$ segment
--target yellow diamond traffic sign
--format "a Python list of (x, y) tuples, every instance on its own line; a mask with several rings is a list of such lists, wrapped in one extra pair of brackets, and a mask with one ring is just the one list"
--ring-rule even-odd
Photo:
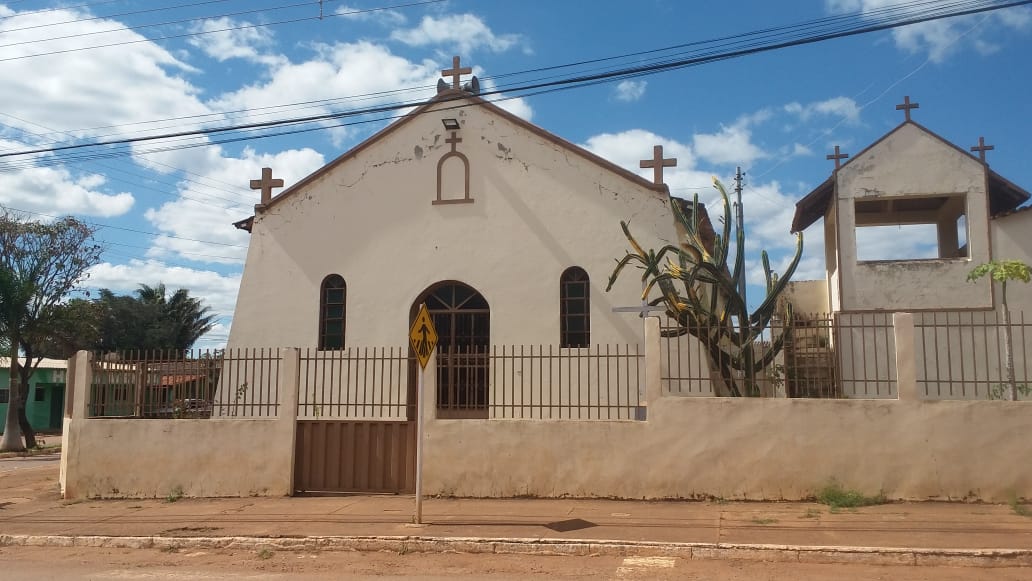
[(438, 342), (438, 337), (431, 318), (425, 304), (422, 304), (410, 330), (410, 342), (422, 368), (425, 369), (427, 363)]

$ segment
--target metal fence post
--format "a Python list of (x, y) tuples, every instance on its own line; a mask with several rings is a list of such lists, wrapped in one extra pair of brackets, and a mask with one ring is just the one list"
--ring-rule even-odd
[(897, 376), (897, 399), (902, 400), (915, 401), (919, 399), (917, 387), (915, 350), (916, 346), (913, 313), (893, 313), (893, 325), (895, 344), (895, 353)]

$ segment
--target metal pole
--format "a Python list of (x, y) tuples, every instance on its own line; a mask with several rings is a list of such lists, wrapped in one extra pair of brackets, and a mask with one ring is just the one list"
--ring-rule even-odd
[[(735, 185), (736, 197), (736, 208), (737, 212), (736, 221), (737, 237), (744, 229), (744, 207), (742, 198), (743, 184), (743, 177), (744, 175), (739, 165), (736, 169)], [(743, 274), (740, 279), (739, 284), (739, 291), (743, 302), (746, 306), (746, 312), (748, 312), (748, 305), (746, 296), (746, 278)]]
[(423, 450), (424, 412), (423, 407), (424, 393), (424, 382), (425, 368), (421, 368), (419, 372), (417, 386), (416, 402), (417, 425), (416, 468), (416, 474), (415, 493), (416, 499), (414, 524), (422, 524), (422, 484)]

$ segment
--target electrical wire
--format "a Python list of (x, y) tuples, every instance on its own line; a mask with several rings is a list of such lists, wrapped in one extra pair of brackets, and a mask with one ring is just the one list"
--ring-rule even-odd
[[(425, 92), (432, 87), (416, 87), (370, 93), (348, 97), (310, 101), (227, 112), (214, 112), (205, 114), (176, 117), (165, 120), (145, 121), (119, 125), (113, 125), (77, 130), (78, 133), (90, 133), (97, 139), (114, 135), (124, 135), (124, 132), (101, 134), (95, 134), (95, 130), (103, 128), (119, 128), (191, 119), (218, 118), (244, 113), (252, 118), (259, 115), (255, 111), (275, 109), (294, 109), (315, 108), (345, 101), (357, 101), (382, 98), (388, 95), (406, 92)], [(537, 71), (572, 67), (585, 63), (591, 63), (671, 50), (698, 45), (722, 42), (714, 46), (732, 46), (725, 42), (730, 39), (739, 39), (763, 34), (769, 38), (772, 31), (785, 31), (797, 29), (810, 29), (820, 23), (838, 22), (857, 15), (827, 17), (780, 27), (774, 27), (742, 34), (704, 41), (700, 41), (594, 60), (534, 69), (528, 71), (483, 77), (483, 80), (505, 78)], [(930, 6), (936, 10), (930, 15), (941, 14), (948, 8), (956, 8), (986, 6), (986, 2), (956, 1), (949, 3), (930, 0), (923, 0), (892, 6), (863, 13), (863, 20), (870, 21), (876, 16), (885, 14), (889, 15), (898, 12), (912, 13), (917, 7)], [(670, 56), (690, 54), (685, 52), (671, 54), (660, 63), (671, 63)], [(496, 92), (511, 90), (507, 84), (500, 84)], [(558, 78), (555, 75), (548, 77), (538, 77), (535, 81)], [(416, 106), (414, 102), (400, 104), (399, 107)], [(149, 128), (148, 131), (163, 130), (171, 127)], [(875, 24), (888, 22), (883, 19), (875, 19)], [(711, 51), (701, 55), (708, 56), (719, 54)], [(758, 46), (753, 42), (745, 47)], [(608, 70), (595, 68), (587, 71)], [(800, 38), (796, 35), (788, 38)], [(517, 89), (519, 85), (511, 85)], [(181, 127), (180, 123), (173, 127)]]
[[(1003, 3), (967, 2), (955, 2), (950, 5), (971, 7), (962, 10), (944, 13), (938, 4), (932, 13), (838, 30), (765, 43), (755, 42), (736, 49), (721, 52), (712, 50), (689, 58), (667, 59), (643, 65), (521, 85), (516, 87), (483, 91), (481, 97), (500, 96), (504, 89), (514, 94), (510, 98), (592, 85), (602, 82), (632, 78), (774, 50), (899, 27), (944, 18), (987, 12), (1032, 3), (1032, 0), (1021, 0)], [(0, 153), (1, 158), (110, 146), (123, 146), (136, 143), (233, 132), (250, 132), (249, 140), (302, 132), (296, 131), (255, 134), (255, 130), (314, 123), (319, 123), (351, 117), (382, 113), (415, 107), (420, 102), (410, 101), (302, 117), (250, 123), (96, 142), (74, 144), (8, 153)], [(237, 139), (225, 139), (193, 144), (185, 144), (149, 151), (153, 152), (231, 142)], [(344, 126), (349, 124), (337, 124), (305, 129), (307, 131)], [(67, 160), (63, 157), (56, 156), (57, 163)], [(119, 151), (116, 155), (129, 155), (129, 152)]]
[[(422, 0), (420, 1), (383, 7), (364, 9), (356, 9), (341, 13), (336, 13), (259, 23), (251, 23), (211, 30), (205, 30), (151, 37), (142, 37), (138, 39), (65, 49), (0, 58), (0, 62), (4, 62), (97, 49), (117, 47), (147, 42), (162, 40), (178, 39), (218, 33), (253, 29), (318, 20), (335, 17), (347, 17), (359, 14), (414, 7), (440, 3), (449, 0)], [(123, 28), (117, 31), (128, 30)]]

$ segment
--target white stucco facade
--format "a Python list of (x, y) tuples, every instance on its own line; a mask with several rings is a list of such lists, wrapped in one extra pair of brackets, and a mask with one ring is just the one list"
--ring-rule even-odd
[[(809, 225), (815, 212), (823, 212), (827, 276), (827, 298), (799, 288), (794, 294), (805, 300), (795, 308), (807, 312), (937, 311), (944, 310), (985, 311), (1000, 307), (988, 279), (967, 283), (966, 276), (976, 266), (994, 259), (1032, 260), (1032, 250), (1019, 233), (1025, 220), (1021, 211), (1012, 216), (993, 218), (991, 197), (996, 195), (996, 204), (1018, 205), (1023, 191), (1007, 181), (1005, 193), (993, 193), (991, 181), (1005, 182), (977, 158), (915, 123), (907, 121), (852, 158), (798, 205), (796, 221)], [(900, 247), (907, 243), (905, 227), (922, 223), (936, 229), (939, 256), (933, 258), (865, 260), (858, 245), (857, 229), (868, 226), (899, 226)]]
[[(955, 149), (913, 124), (905, 124), (838, 170), (836, 189), (838, 252), (841, 274), (837, 291), (844, 311), (890, 310), (908, 311), (932, 308), (955, 309), (992, 308), (992, 299), (988, 283), (961, 285), (973, 265), (988, 261), (990, 256), (985, 168), (976, 159)], [(968, 218), (968, 256), (961, 258), (943, 258), (916, 260), (860, 261), (857, 255), (856, 229), (858, 225), (855, 201), (876, 199), (892, 201), (903, 197), (963, 196)]]
[[(432, 102), (399, 121), (257, 209), (228, 347), (283, 345), (314, 347), (318, 341), (320, 285), (327, 275), (340, 274), (347, 283), (345, 345), (350, 346), (406, 345), (411, 306), (427, 288), (440, 281), (459, 281), (477, 289), (490, 305), (491, 344), (557, 344), (559, 340), (559, 280), (566, 267), (579, 266), (590, 275), (591, 343), (638, 343), (642, 327), (634, 314), (613, 314), (612, 307), (637, 303), (641, 289), (634, 270), (625, 273), (611, 293), (604, 292), (609, 275), (629, 246), (619, 227), (623, 219), (646, 248), (675, 243), (676, 235), (667, 191), (470, 95), (457, 101)], [(468, 160), (470, 203), (433, 204), (438, 194), (438, 164), (454, 147)], [(451, 155), (442, 166), (443, 199), (463, 198), (462, 161)], [(442, 126), (443, 117), (459, 120), (458, 143), (447, 142), (452, 133)]]

